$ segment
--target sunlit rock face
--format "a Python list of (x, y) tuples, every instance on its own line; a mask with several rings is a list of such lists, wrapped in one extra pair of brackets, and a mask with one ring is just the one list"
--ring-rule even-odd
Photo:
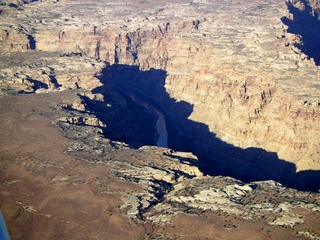
[[(6, 6), (1, 17), (7, 19), (2, 27), (2, 51), (17, 53), (21, 51), (62, 52), (59, 56), (51, 57), (43, 63), (44, 59), (39, 56), (34, 56), (44, 65), (48, 65), (50, 60), (55, 59), (50, 69), (34, 65), (5, 68), (3, 75), (15, 84), (19, 83), (33, 85), (28, 80), (33, 79), (45, 83), (47, 89), (81, 87), (92, 89), (100, 83), (94, 79), (94, 74), (103, 68), (103, 64), (92, 62), (92, 58), (112, 64), (124, 64), (138, 66), (143, 72), (152, 68), (165, 70), (167, 75), (162, 84), (170, 98), (189, 103), (192, 107), (187, 116), (175, 116), (206, 124), (209, 131), (221, 140), (243, 149), (253, 147), (277, 153), (279, 158), (294, 163), (298, 171), (310, 169), (319, 169), (319, 126), (317, 122), (319, 118), (319, 81), (317, 63), (317, 57), (308, 56), (308, 51), (298, 45), (308, 47), (298, 29), (303, 27), (304, 22), (294, 23), (297, 19), (312, 10), (307, 2), (301, 1), (287, 3), (280, 1), (269, 1), (262, 3), (250, 1), (240, 4), (234, 1), (183, 2), (161, 6), (143, 3), (139, 14), (126, 14), (121, 18), (117, 18), (136, 5), (107, 2), (97, 9), (88, 2), (74, 1), (71, 6), (64, 2), (45, 2), (26, 5), (22, 12)], [(148, 95), (148, 85), (139, 87), (141, 94)], [(160, 105), (166, 105), (156, 96), (147, 96)], [(166, 114), (174, 117), (176, 109), (166, 109)], [(317, 9), (317, 2), (311, 2), (311, 6)], [(299, 25), (295, 32), (291, 24)], [(52, 76), (57, 80), (56, 86), (52, 82)], [(202, 134), (192, 130), (195, 135)], [(319, 41), (315, 38), (307, 41)], [(34, 14), (29, 19), (28, 14)], [(15, 18), (22, 20), (18, 23)]]
[[(75, 171), (71, 177), (63, 170), (60, 175), (36, 169), (47, 166), (33, 160), (28, 169), (40, 174), (51, 183), (88, 184), (83, 188), (92, 192), (91, 198), (104, 203), (105, 196), (119, 203), (107, 207), (111, 222), (121, 222), (116, 216), (125, 215), (136, 221), (151, 221), (147, 224), (169, 224), (176, 221), (181, 224), (186, 216), (210, 216), (211, 212), (227, 219), (229, 213), (236, 219), (255, 221), (274, 227), (274, 237), (279, 232), (289, 239), (311, 236), (318, 238), (317, 227), (309, 230), (308, 222), (318, 222), (319, 195), (290, 190), (284, 187), (315, 191), (319, 189), (320, 154), (319, 21), (319, 1), (258, 1), (208, 0), (198, 1), (182, 0), (172, 3), (168, 1), (104, 1), (64, 0), (20, 1), (7, 0), (0, 4), (0, 95), (29, 94), (32, 104), (37, 104), (37, 92), (41, 100), (48, 94), (54, 106), (41, 115), (31, 107), (23, 116), (31, 121), (46, 117), (63, 131), (70, 143), (65, 153), (91, 164), (107, 166), (111, 173), (102, 180), (80, 180), (82, 175)], [(145, 145), (158, 145), (157, 127), (159, 116), (163, 116), (161, 125), (166, 127), (168, 144), (161, 144), (176, 151)], [(45, 202), (40, 206), (34, 198), (35, 209), (45, 208), (50, 201)], [(223, 231), (238, 229), (229, 223), (223, 227)], [(259, 227), (264, 238), (270, 237), (263, 228)], [(291, 230), (279, 230), (280, 226), (286, 226)], [(9, 156), (8, 146), (2, 151)], [(59, 169), (65, 169), (64, 160)], [(73, 100), (68, 99), (71, 89)], [(93, 166), (92, 175), (98, 172)], [(224, 238), (235, 238), (227, 234)], [(29, 184), (26, 191), (32, 190)]]

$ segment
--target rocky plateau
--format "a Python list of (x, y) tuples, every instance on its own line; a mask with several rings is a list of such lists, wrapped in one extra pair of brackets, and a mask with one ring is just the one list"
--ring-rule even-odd
[(12, 239), (320, 239), (320, 2), (316, 0), (292, 0), (288, 1), (262, 0), (180, 0), (173, 2), (165, 0), (91, 1), (43, 0), (2, 0), (0, 6), (0, 207)]

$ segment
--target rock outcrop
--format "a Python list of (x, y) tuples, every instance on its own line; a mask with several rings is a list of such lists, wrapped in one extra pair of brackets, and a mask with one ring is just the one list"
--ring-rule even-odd
[[(88, 8), (85, 16), (82, 12), (83, 2), (73, 2), (71, 11), (68, 4), (63, 2), (52, 3), (56, 8), (50, 8), (50, 2), (34, 3), (25, 6), (23, 12), (11, 9), (9, 13), (4, 12), (2, 18), (7, 18), (2, 29), (2, 52), (36, 51), (39, 59), (44, 52), (61, 52), (60, 57), (54, 56), (55, 65), (48, 69), (38, 66), (27, 69), (4, 68), (2, 80), (7, 84), (11, 81), (14, 86), (18, 83), (26, 83), (26, 92), (34, 91), (39, 82), (44, 83), (41, 88), (69, 88), (84, 87), (93, 89), (99, 84), (93, 76), (103, 68), (91, 58), (113, 64), (138, 65), (143, 72), (152, 68), (161, 69), (167, 72), (164, 86), (170, 97), (180, 101), (185, 101), (193, 105), (193, 110), (188, 119), (206, 124), (216, 137), (228, 143), (241, 148), (254, 147), (277, 153), (279, 158), (294, 163), (299, 171), (311, 169), (319, 170), (319, 128), (316, 123), (319, 118), (319, 108), (318, 69), (313, 60), (295, 46), (300, 36), (289, 32), (281, 19), (289, 14), (286, 3), (270, 1), (263, 4), (249, 1), (240, 5), (236, 2), (199, 2), (185, 3), (182, 11), (179, 3), (162, 7), (156, 6), (142, 5), (141, 14), (129, 15), (122, 20), (115, 20), (116, 16), (133, 6), (112, 3), (105, 3), (96, 13), (91, 15)], [(16, 25), (14, 18), (25, 19)], [(114, 11), (111, 15), (108, 6), (112, 4)], [(201, 18), (195, 18), (197, 12), (201, 12)], [(153, 98), (160, 105), (164, 105), (159, 99)], [(54, 22), (45, 20), (55, 16)], [(169, 108), (167, 115), (173, 115)], [(87, 73), (76, 74), (80, 70)], [(37, 17), (27, 18), (28, 14)], [(43, 63), (47, 66), (51, 63)]]
[[(110, 238), (115, 239), (235, 239), (247, 239), (248, 235), (261, 239), (319, 239), (319, 226), (320, 129), (319, 48), (319, 0), (265, 1), (196, 0), (162, 1), (88, 1), (80, 0), (70, 1), (54, 0), (30, 1), (8, 0), (0, 3), (0, 126), (0, 167), (0, 206), (9, 222), (9, 233), (19, 240), (31, 225), (44, 231), (30, 230), (26, 237), (32, 239)], [(133, 95), (145, 100), (165, 117), (170, 149), (155, 147), (157, 114), (131, 100)]]

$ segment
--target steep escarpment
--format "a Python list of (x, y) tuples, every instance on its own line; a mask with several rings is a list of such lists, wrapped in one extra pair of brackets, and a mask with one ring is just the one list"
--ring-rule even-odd
[[(180, 135), (193, 140), (184, 146), (171, 134), (173, 146), (202, 153), (204, 158), (219, 164), (230, 159), (231, 166), (246, 166), (246, 161), (220, 151), (215, 142), (208, 144), (208, 133), (221, 141), (241, 149), (247, 149), (254, 162), (272, 156), (294, 164), (294, 168), (288, 172), (313, 169), (319, 171), (319, 138), (320, 130), (317, 122), (320, 113), (319, 106), (318, 69), (306, 53), (298, 48), (295, 43), (299, 38), (281, 19), (289, 13), (285, 2), (270, 2), (263, 4), (249, 2), (240, 7), (235, 1), (229, 4), (239, 11), (230, 10), (229, 15), (224, 15), (225, 5), (212, 2), (188, 4), (185, 13), (178, 11), (178, 7), (165, 7), (161, 12), (161, 16), (168, 16), (176, 9), (181, 15), (198, 11), (204, 6), (220, 10), (205, 11), (202, 18), (177, 20), (173, 16), (171, 21), (146, 17), (139, 24), (133, 23), (142, 16), (132, 16), (119, 23), (105, 20), (103, 24), (96, 24), (103, 14), (99, 11), (91, 22), (80, 24), (76, 15), (70, 14), (63, 3), (56, 3), (56, 10), (50, 10), (49, 15), (55, 16), (60, 9), (59, 17), (53, 22), (40, 19), (42, 14), (32, 5), (29, 9), (39, 13), (39, 17), (31, 22), (23, 22), (16, 32), (25, 36), (24, 44), (10, 42), (16, 40), (9, 27), (4, 30), (3, 45), (6, 50), (13, 45), (12, 51), (16, 52), (21, 50), (13, 46), (24, 46), (23, 50), (33, 49), (44, 52), (61, 52), (60, 59), (70, 56), (78, 56), (77, 61), (104, 61), (110, 65), (121, 64), (139, 66), (140, 71), (147, 71), (153, 68), (165, 71), (168, 76), (160, 79), (156, 76), (139, 79), (140, 75), (130, 75), (130, 71), (123, 73), (125, 81), (120, 82), (122, 86), (126, 85), (161, 108), (171, 124), (172, 130)], [(81, 87), (78, 81), (71, 77), (59, 76), (59, 70), (54, 68), (55, 72), (43, 70), (46, 74), (47, 82), (28, 73), (23, 81), (34, 83), (30, 79), (46, 83), (45, 88), (50, 88), (50, 76), (54, 76), (56, 83), (53, 88), (66, 86), (70, 88)], [(93, 72), (101, 72), (103, 65), (91, 62)], [(91, 89), (99, 84), (97, 80), (84, 78), (81, 82), (92, 82)], [(146, 4), (144, 14), (154, 11), (160, 15), (159, 10), (151, 10)], [(251, 153), (251, 148), (262, 149), (261, 155), (255, 152)], [(113, 15), (115, 16), (126, 9), (121, 6)], [(190, 122), (200, 122), (207, 126), (203, 128)], [(262, 163), (261, 171), (270, 171)], [(172, 100), (166, 100), (167, 97), (183, 104), (173, 104)], [(79, 7), (80, 1), (73, 6)], [(214, 19), (211, 14), (217, 14)], [(63, 76), (67, 72), (62, 70)], [(274, 174), (272, 169), (269, 174)]]
[(315, 1), (292, 1), (287, 3), (290, 14), (288, 17), (284, 17), (283, 21), (288, 27), (288, 32), (292, 33), (297, 35), (299, 39), (293, 44), (303, 52), (310, 58), (314, 59), (315, 62), (318, 66), (320, 63), (320, 55), (319, 40), (320, 36), (319, 29), (319, 10), (318, 6), (319, 2)]
[[(226, 175), (236, 177), (245, 181), (252, 181), (272, 179), (292, 187), (307, 190), (318, 190), (317, 180), (318, 176), (316, 170), (314, 173), (304, 172), (296, 175), (296, 166), (288, 161), (282, 159), (275, 153), (268, 152), (260, 148), (256, 148), (252, 147), (244, 149), (240, 148), (221, 140), (213, 133), (209, 129), (208, 125), (191, 120), (187, 117), (192, 113), (194, 106), (184, 101), (177, 101), (171, 97), (165, 90), (164, 84), (166, 77), (166, 72), (161, 70), (152, 69), (148, 71), (140, 71), (138, 67), (118, 64), (109, 66), (104, 70), (101, 79), (104, 87), (99, 87), (93, 90), (94, 96), (103, 95), (105, 100), (101, 101), (91, 97), (84, 97), (83, 100), (86, 104), (91, 112), (109, 126), (114, 126), (104, 130), (106, 137), (116, 140), (124, 141), (132, 146), (143, 144), (139, 136), (146, 136), (150, 143), (155, 144), (155, 127), (149, 126), (149, 135), (141, 134), (141, 128), (137, 126), (144, 126), (144, 130), (147, 130), (146, 125), (155, 121), (155, 113), (151, 119), (152, 112), (141, 109), (138, 116), (132, 117), (130, 112), (134, 113), (139, 106), (133, 107), (136, 104), (130, 100), (130, 95), (138, 96), (151, 104), (159, 111), (164, 113), (167, 125), (169, 147), (177, 150), (186, 151), (190, 151), (197, 155), (200, 159), (201, 164), (199, 166), (204, 173), (212, 175)], [(104, 107), (105, 104), (109, 105), (116, 106), (118, 119), (117, 121), (110, 112), (113, 108)], [(135, 128), (133, 124), (137, 124)], [(131, 109), (128, 113), (128, 108)]]
[[(319, 207), (320, 129), (319, 68), (315, 48), (309, 46), (317, 42), (317, 1), (249, 1), (179, 0), (173, 3), (166, 0), (154, 1), (63, 1), (12, 1), (1, 2), (0, 19), (0, 143), (0, 206), (9, 227), (9, 234), (16, 239), (94, 239), (247, 239), (249, 235), (256, 239), (319, 239)], [(311, 24), (312, 28), (304, 28), (305, 24)], [(315, 41), (308, 42), (312, 35)]]
[[(1, 122), (0, 146), (1, 160), (0, 206), (8, 227), (11, 238), (44, 239), (57, 238), (61, 239), (86, 238), (140, 239), (147, 238), (178, 238), (193, 239), (197, 237), (203, 239), (230, 238), (247, 239), (248, 233), (259, 239), (275, 238), (286, 239), (315, 239), (319, 237), (319, 194), (288, 189), (273, 181), (245, 183), (230, 177), (216, 176), (204, 176), (195, 165), (199, 162), (195, 156), (189, 153), (173, 151), (166, 148), (145, 146), (134, 150), (124, 143), (108, 139), (100, 133), (103, 128), (108, 128), (88, 109), (79, 95), (84, 95), (83, 90), (71, 91), (65, 91), (2, 97), (0, 102)], [(102, 96), (95, 96), (96, 100), (102, 100)], [(109, 107), (114, 107), (110, 102)]]

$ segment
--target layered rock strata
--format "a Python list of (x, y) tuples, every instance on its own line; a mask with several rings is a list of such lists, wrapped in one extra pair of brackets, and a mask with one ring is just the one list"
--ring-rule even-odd
[[(0, 20), (0, 60), (1, 114), (1, 183), (1, 206), (13, 238), (48, 239), (52, 238), (67, 239), (77, 238), (150, 239), (206, 239), (247, 239), (248, 235), (261, 239), (319, 239), (319, 194), (288, 189), (277, 182), (303, 190), (319, 191), (320, 145), (320, 113), (318, 56), (308, 50), (303, 24), (299, 16), (310, 15), (308, 23), (317, 24), (318, 1), (263, 1), (178, 1), (171, 3), (164, 1), (121, 2), (115, 1), (43, 1), (6, 1), (1, 3)], [(149, 146), (155, 143), (155, 114), (129, 100), (132, 93), (147, 101), (166, 117), (169, 135), (169, 147), (179, 150), (192, 151), (200, 160), (192, 154)], [(229, 175), (242, 180), (221, 176), (202, 176), (207, 175)], [(51, 126), (51, 122), (61, 130), (63, 135)], [(318, 31), (309, 31), (308, 35), (316, 36)], [(15, 96), (16, 92), (33, 94)]]
[(0, 105), (1, 117), (0, 151), (1, 155), (0, 182), (1, 209), (5, 218), (12, 239), (75, 239), (79, 238), (94, 239), (172, 239), (176, 238), (193, 239), (247, 239), (248, 234), (258, 239), (319, 239), (319, 194), (288, 189), (273, 181), (256, 182), (247, 184), (233, 178), (219, 176), (215, 177), (205, 176), (194, 166), (199, 162), (192, 154), (173, 151), (168, 149), (147, 146), (136, 149), (129, 148), (125, 143), (109, 140), (102, 135), (102, 129), (106, 128), (84, 105), (81, 98), (82, 91), (67, 91), (1, 97)]
[[(319, 118), (319, 73), (314, 61), (294, 46), (300, 37), (285, 30), (289, 28), (280, 20), (289, 14), (285, 2), (268, 1), (263, 4), (249, 1), (240, 5), (236, 2), (217, 2), (213, 1), (180, 3), (169, 5), (151, 7), (148, 3), (143, 4), (137, 14), (128, 14), (121, 20), (113, 20), (135, 6), (112, 3), (102, 3), (97, 12), (89, 14), (97, 8), (87, 7), (92, 3), (73, 2), (71, 8), (68, 3), (60, 2), (52, 3), (44, 1), (26, 5), (23, 12), (12, 9), (4, 9), (1, 17), (7, 19), (2, 27), (2, 51), (9, 52), (32, 51), (33, 47), (40, 56), (46, 52), (63, 52), (56, 65), (46, 69), (30, 66), (34, 74), (27, 69), (4, 69), (2, 78), (7, 84), (9, 79), (14, 84), (27, 82), (27, 89), (34, 88), (35, 82), (27, 81), (33, 79), (44, 83), (44, 89), (60, 86), (74, 88), (84, 82), (92, 88), (98, 84), (92, 76), (102, 68), (86, 58), (89, 57), (115, 64), (138, 65), (143, 72), (152, 68), (161, 69), (167, 72), (164, 86), (170, 97), (180, 101), (185, 101), (193, 105), (193, 110), (188, 119), (206, 124), (216, 137), (226, 142), (242, 148), (254, 147), (277, 153), (279, 158), (294, 163), (298, 171), (310, 169), (319, 170), (319, 129), (316, 123)], [(71, 67), (75, 61), (85, 63), (76, 65), (71, 71), (88, 69), (87, 77), (82, 74), (76, 76), (59, 67), (64, 66)], [(81, 56), (77, 59), (65, 57), (71, 55)], [(52, 85), (52, 76), (56, 79), (57, 83)], [(22, 20), (16, 25), (14, 18)], [(161, 99), (153, 98), (161, 105)], [(54, 4), (54, 8), (49, 10), (50, 4)], [(201, 11), (201, 18), (195, 16)], [(86, 14), (82, 13), (82, 9), (86, 9)], [(172, 115), (169, 108), (167, 114)], [(45, 20), (51, 18), (55, 21)]]

